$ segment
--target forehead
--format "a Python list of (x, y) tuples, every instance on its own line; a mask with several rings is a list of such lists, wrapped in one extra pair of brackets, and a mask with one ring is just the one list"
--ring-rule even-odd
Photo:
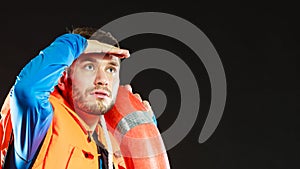
[(120, 65), (120, 58), (117, 57), (117, 56), (99, 53), (85, 53), (87, 54), (82, 54), (77, 58), (76, 62), (80, 63), (83, 62), (88, 61), (93, 62), (97, 62), (101, 63), (106, 62), (112, 62), (118, 65), (119, 67)]

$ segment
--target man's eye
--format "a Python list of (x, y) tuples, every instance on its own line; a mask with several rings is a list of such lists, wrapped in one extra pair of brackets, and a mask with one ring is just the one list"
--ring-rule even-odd
[(84, 69), (89, 70), (94, 70), (94, 66), (90, 64), (89, 65), (85, 65), (84, 68)]
[(110, 67), (112, 68), (108, 68), (107, 71), (111, 73), (115, 73), (117, 71), (116, 68)]

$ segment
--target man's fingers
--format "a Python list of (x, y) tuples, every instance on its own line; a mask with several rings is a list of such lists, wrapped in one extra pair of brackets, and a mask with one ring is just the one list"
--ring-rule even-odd
[(132, 93), (132, 89), (131, 85), (127, 84), (123, 86), (125, 87), (125, 88)]
[[(152, 109), (149, 102), (150, 101), (144, 100), (143, 101), (140, 95), (141, 94), (136, 93), (132, 94), (140, 101), (142, 102), (146, 109), (146, 110), (150, 112), (151, 110), (152, 112)], [(132, 88), (130, 84), (125, 84), (127, 85), (123, 85), (126, 89), (132, 93)]]
[(134, 95), (136, 98), (142, 102), (142, 99), (140, 95), (136, 93)]
[(152, 109), (149, 102), (145, 100), (143, 101), (142, 102), (146, 108), (148, 112), (149, 111), (152, 111)]
[(108, 44), (102, 43), (96, 40), (87, 40), (88, 43), (86, 48), (84, 52), (82, 53), (104, 53), (106, 54), (113, 55), (120, 58), (128, 58), (130, 55), (129, 51), (126, 49), (121, 49), (119, 48)]
[(105, 53), (112, 55), (113, 55), (120, 58), (121, 59), (130, 57), (130, 55), (129, 51), (125, 49), (121, 49), (117, 48), (116, 49), (114, 48), (110, 48), (112, 49), (108, 51)]

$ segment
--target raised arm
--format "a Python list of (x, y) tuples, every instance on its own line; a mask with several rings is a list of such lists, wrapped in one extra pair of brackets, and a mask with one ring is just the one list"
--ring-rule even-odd
[(50, 94), (53, 90), (66, 67), (72, 64), (72, 62), (85, 50), (88, 41), (83, 37), (77, 34), (72, 34), (68, 33), (60, 36), (53, 41), (48, 47), (43, 50), (25, 66), (17, 77), (11, 92), (11, 96), (10, 103), (12, 124), (14, 136), (14, 154), (17, 166), (25, 166), (29, 164), (33, 158), (47, 131), (51, 123), (53, 112), (49, 99)]

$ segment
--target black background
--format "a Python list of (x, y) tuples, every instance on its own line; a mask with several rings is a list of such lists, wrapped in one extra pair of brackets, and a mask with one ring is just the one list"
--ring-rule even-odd
[[(66, 32), (66, 28), (86, 25), (100, 27), (113, 20), (126, 15), (139, 12), (164, 12), (183, 18), (197, 26), (211, 41), (218, 53), (225, 69), (227, 84), (227, 99), (223, 116), (214, 134), (203, 144), (198, 143), (198, 138), (209, 108), (210, 100), (210, 87), (208, 77), (200, 60), (187, 61), (197, 79), (201, 96), (201, 105), (197, 120), (189, 134), (177, 145), (168, 152), (171, 165), (173, 169), (187, 169), (191, 168), (212, 169), (293, 169), (300, 168), (299, 159), (300, 152), (299, 121), (299, 75), (298, 58), (300, 53), (299, 42), (299, 10), (296, 5), (286, 1), (278, 3), (255, 3), (244, 4), (224, 2), (220, 3), (214, 2), (208, 3), (198, 2), (199, 4), (184, 2), (173, 3), (143, 2), (136, 3), (130, 2), (119, 3), (115, 2), (100, 3), (84, 2), (55, 3), (50, 1), (40, 5), (33, 6), (11, 2), (11, 6), (1, 6), (0, 49), (1, 53), (0, 72), (0, 99), (2, 103), (21, 68), (59, 35)], [(175, 52), (184, 60), (184, 55), (194, 55), (181, 44), (173, 39), (156, 35), (141, 35), (121, 41), (121, 45), (133, 52), (139, 49), (150, 47), (158, 47)], [(176, 118), (176, 113), (165, 112), (158, 120), (161, 132), (168, 128)], [(133, 84), (134, 89), (147, 99), (147, 95), (139, 85), (139, 78), (147, 77), (146, 74), (156, 73), (154, 71), (144, 72), (144, 76), (137, 77)], [(160, 85), (162, 86), (172, 82), (168, 81)]]

